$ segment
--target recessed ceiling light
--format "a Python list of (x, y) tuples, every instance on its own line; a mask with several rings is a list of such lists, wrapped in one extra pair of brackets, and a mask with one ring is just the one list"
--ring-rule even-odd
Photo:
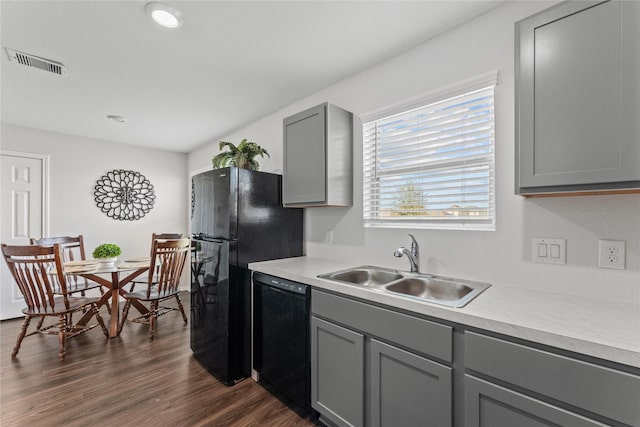
[(117, 115), (106, 115), (106, 119), (107, 117), (108, 119), (118, 123), (124, 123), (128, 120), (125, 117)]
[(167, 28), (177, 28), (183, 25), (183, 21), (181, 13), (177, 10), (171, 7), (161, 3), (152, 2), (147, 4), (145, 8), (148, 15), (158, 24)]

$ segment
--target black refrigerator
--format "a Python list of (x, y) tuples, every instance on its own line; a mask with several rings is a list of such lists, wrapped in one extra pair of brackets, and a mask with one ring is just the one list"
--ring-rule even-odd
[(191, 229), (193, 242), (192, 265), (190, 343), (194, 356), (198, 362), (223, 383), (231, 385), (250, 375), (251, 303), (249, 262), (261, 261), (303, 255), (303, 209), (282, 208), (281, 175), (230, 167), (206, 172), (192, 177)]

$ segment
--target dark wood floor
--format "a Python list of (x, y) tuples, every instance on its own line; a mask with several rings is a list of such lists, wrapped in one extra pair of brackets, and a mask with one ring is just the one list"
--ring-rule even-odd
[[(167, 426), (300, 426), (315, 425), (314, 421), (300, 417), (250, 378), (232, 387), (225, 387), (205, 371), (192, 356), (189, 346), (189, 328), (184, 325), (178, 312), (172, 312), (159, 319), (156, 336), (153, 342), (149, 342), (147, 325), (127, 322), (120, 337), (107, 340), (98, 327), (68, 341), (65, 362), (59, 363), (57, 355), (58, 337), (39, 334), (25, 338), (17, 357), (13, 362), (10, 355), (22, 320), (2, 321), (0, 327), (0, 425), (4, 427), (23, 426)], [(190, 297), (186, 293), (182, 299), (188, 303)], [(108, 319), (107, 312), (102, 309), (103, 318)]]

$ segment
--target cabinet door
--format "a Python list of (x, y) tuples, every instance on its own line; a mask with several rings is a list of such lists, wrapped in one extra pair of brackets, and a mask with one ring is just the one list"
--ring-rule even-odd
[(401, 426), (452, 426), (452, 369), (414, 354), (371, 339), (371, 402), (370, 406), (371, 422), (374, 427), (384, 426), (388, 427)]
[(465, 374), (465, 427), (555, 427), (559, 426), (570, 427), (585, 427), (604, 426), (606, 425), (521, 394)]
[(611, 1), (602, 3), (594, 2), (566, 2), (518, 23), (517, 30), (518, 56), (516, 60), (516, 131), (518, 158), (518, 185), (523, 193), (522, 187), (556, 187), (568, 189), (597, 189), (637, 187), (640, 183), (640, 149), (637, 142), (640, 138), (638, 119), (640, 115), (640, 37), (637, 23), (640, 19), (640, 3)]
[(283, 126), (284, 140), (283, 204), (307, 203), (323, 204), (326, 200), (326, 106), (323, 104), (285, 119)]
[(621, 424), (640, 426), (640, 409), (637, 403), (640, 402), (640, 376), (549, 352), (522, 344), (467, 331), (464, 336), (464, 355), (466, 368), (519, 388), (525, 389), (558, 402), (614, 420)]
[(318, 411), (322, 416), (338, 426), (364, 426), (364, 369), (365, 365), (364, 350), (364, 336), (360, 334), (317, 318), (311, 317), (311, 376), (312, 388), (311, 395), (312, 407)]

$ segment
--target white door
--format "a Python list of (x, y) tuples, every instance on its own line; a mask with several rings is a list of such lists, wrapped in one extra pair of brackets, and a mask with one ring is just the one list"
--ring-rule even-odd
[[(0, 169), (0, 241), (8, 245), (28, 245), (30, 236), (38, 238), (43, 236), (44, 212), (46, 205), (43, 201), (44, 197), (45, 157), (36, 155), (3, 152), (0, 156), (1, 160)], [(0, 263), (0, 320), (24, 316), (20, 310), (25, 307), (22, 297), (7, 267), (3, 257)]]

